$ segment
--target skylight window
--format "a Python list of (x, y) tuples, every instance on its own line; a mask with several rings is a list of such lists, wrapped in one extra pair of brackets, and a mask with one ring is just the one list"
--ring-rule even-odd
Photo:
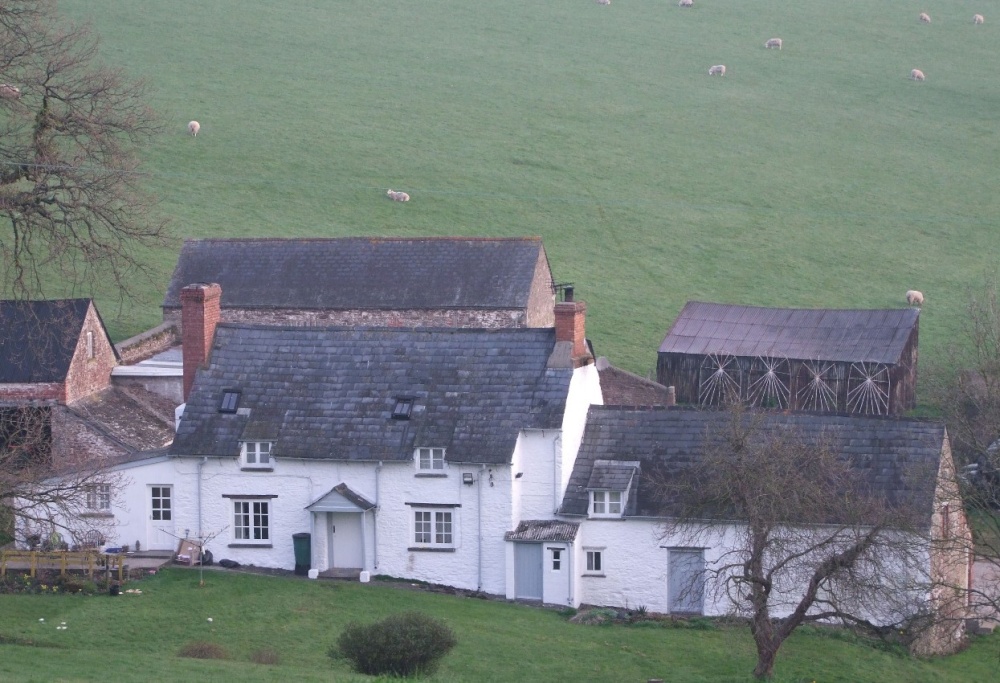
[(409, 420), (413, 404), (413, 398), (397, 398), (392, 414), (392, 419), (403, 420)]
[(238, 405), (240, 397), (240, 392), (235, 390), (223, 390), (219, 408), (219, 412), (226, 413), (233, 413), (237, 412)]

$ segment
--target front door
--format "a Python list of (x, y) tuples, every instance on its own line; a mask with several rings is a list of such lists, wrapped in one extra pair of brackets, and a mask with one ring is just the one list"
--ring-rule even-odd
[(363, 569), (362, 534), (361, 513), (342, 513), (330, 512), (328, 519), (329, 540), (328, 544), (329, 554), (329, 568), (358, 569)]
[(705, 562), (703, 549), (668, 549), (668, 601), (670, 613), (703, 614)]
[(541, 543), (514, 543), (515, 576), (515, 598), (527, 600), (543, 600), (543, 548)]
[(178, 545), (174, 527), (172, 496), (172, 487), (168, 485), (154, 485), (149, 487), (149, 508), (147, 526), (147, 548), (154, 550), (174, 550)]

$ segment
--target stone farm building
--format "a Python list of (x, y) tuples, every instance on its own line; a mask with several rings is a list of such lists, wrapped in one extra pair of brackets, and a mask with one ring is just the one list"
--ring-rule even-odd
[[(170, 444), (173, 434), (173, 403), (138, 386), (122, 387), (112, 384), (111, 373), (120, 360), (96, 307), (90, 299), (64, 299), (31, 301), (0, 300), (0, 438), (8, 448), (21, 432), (21, 437), (37, 441), (40, 448), (36, 453), (39, 457), (53, 457), (55, 463), (77, 462), (95, 458), (116, 459)], [(31, 425), (29, 437), (24, 431), (25, 425)]]
[(549, 262), (540, 238), (381, 238), (359, 237), (326, 239), (210, 239), (185, 241), (164, 299), (163, 322), (180, 324), (180, 290), (191, 283), (218, 283), (223, 290), (221, 321), (292, 325), (419, 326), (495, 328), (508, 327), (552, 327), (555, 290)]
[(675, 387), (677, 403), (716, 406), (735, 397), (751, 405), (771, 408), (876, 415), (900, 414), (916, 406), (916, 394), (919, 309), (858, 310), (766, 308), (690, 301), (684, 306), (659, 348), (656, 377), (660, 384)]

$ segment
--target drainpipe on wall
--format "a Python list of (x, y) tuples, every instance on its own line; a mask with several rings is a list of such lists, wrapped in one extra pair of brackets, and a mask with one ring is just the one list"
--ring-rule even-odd
[(568, 544), (568, 552), (567, 565), (569, 573), (568, 576), (568, 588), (567, 605), (572, 606), (573, 600), (574, 587), (576, 582), (573, 565), (574, 549), (574, 544), (571, 540)]
[(202, 521), (202, 468), (207, 462), (207, 456), (203, 456), (201, 460), (198, 462), (197, 471), (197, 522), (198, 538), (200, 542), (203, 538)]
[(561, 432), (554, 437), (553, 442), (553, 494), (554, 512), (557, 514), (560, 506), (560, 486), (559, 475), (560, 471), (558, 454), (561, 446)]
[(383, 465), (383, 461), (378, 461), (375, 471), (375, 483), (376, 495), (375, 506), (372, 510), (373, 520), (373, 569), (378, 569), (378, 557), (377, 553), (378, 549), (377, 538), (377, 511), (380, 504), (379, 489), (379, 475)]
[(482, 592), (482, 526), (481, 521), (482, 499), (482, 478), (485, 471), (485, 464), (481, 464), (480, 469), (480, 475), (477, 479), (477, 572), (477, 592)]

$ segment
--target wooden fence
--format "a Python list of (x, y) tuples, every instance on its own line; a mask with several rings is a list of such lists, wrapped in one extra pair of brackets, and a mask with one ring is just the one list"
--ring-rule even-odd
[(68, 571), (79, 571), (87, 574), (91, 581), (96, 573), (103, 573), (109, 578), (114, 574), (120, 583), (128, 578), (125, 563), (125, 554), (107, 554), (94, 551), (36, 551), (0, 550), (0, 578), (6, 577), (8, 570), (15, 571), (27, 570), (31, 577), (35, 578), (39, 570), (59, 570), (60, 575), (65, 576)]

